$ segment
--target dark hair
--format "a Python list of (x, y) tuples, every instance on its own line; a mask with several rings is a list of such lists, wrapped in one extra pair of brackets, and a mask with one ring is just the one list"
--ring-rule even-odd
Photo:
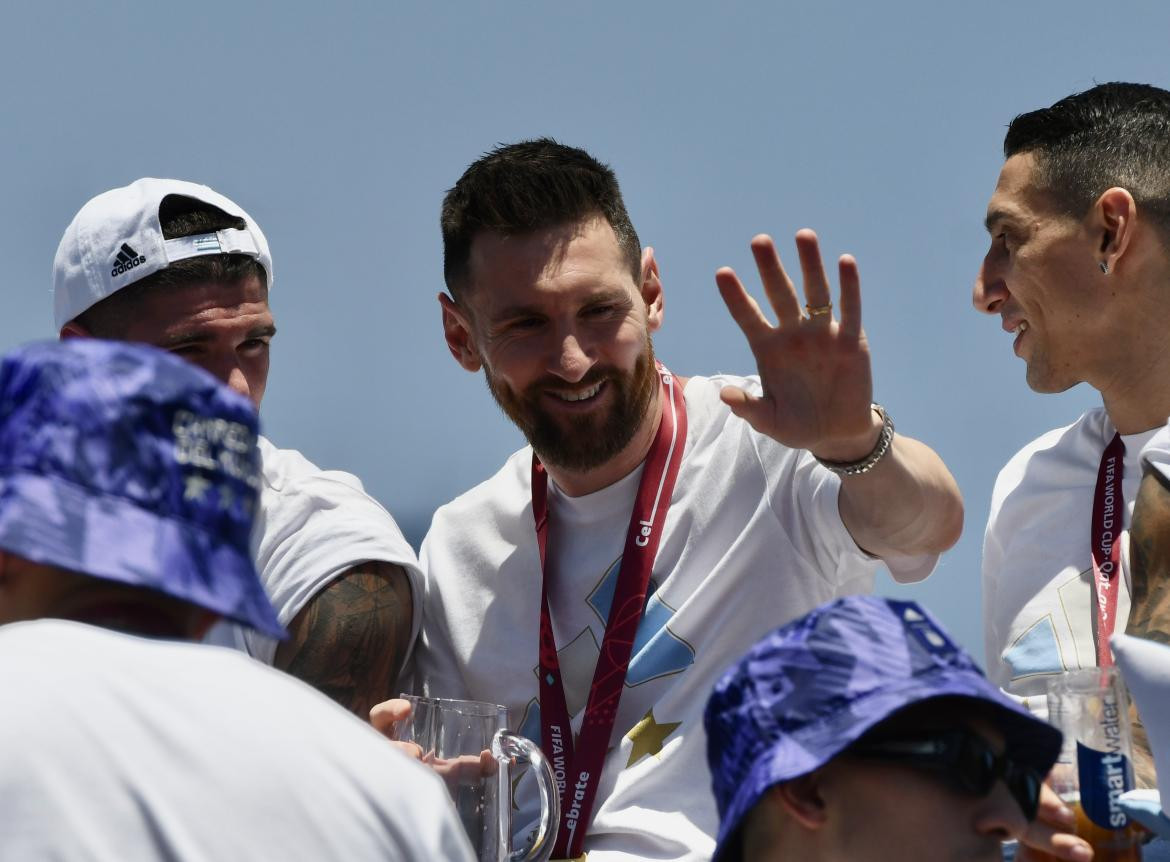
[(444, 198), (440, 218), (444, 249), (444, 279), (453, 296), (467, 283), (471, 245), (478, 232), (489, 231), (504, 235), (524, 234), (600, 215), (611, 225), (636, 281), (639, 280), (641, 251), (638, 236), (628, 216), (614, 171), (581, 149), (567, 146), (546, 137), (497, 147), (472, 163)]
[[(77, 317), (76, 321), (92, 335), (109, 338), (121, 338), (138, 302), (145, 292), (162, 287), (173, 287), (203, 282), (235, 284), (255, 275), (266, 286), (267, 275), (263, 267), (256, 259), (244, 254), (224, 254), (198, 256), (178, 261), (127, 286), (96, 303)], [(159, 204), (159, 220), (165, 240), (193, 236), (228, 229), (244, 229), (247, 225), (243, 218), (233, 216), (210, 204), (184, 195), (167, 195)]]
[(1018, 115), (1010, 124), (1004, 140), (1005, 158), (1030, 153), (1036, 157), (1038, 183), (1071, 215), (1078, 218), (1084, 215), (1104, 191), (1117, 185), (1130, 191), (1141, 210), (1149, 214), (1165, 235), (1170, 236), (1170, 92), (1150, 85), (1127, 83), (1106, 83), (1067, 97), (1046, 108)]

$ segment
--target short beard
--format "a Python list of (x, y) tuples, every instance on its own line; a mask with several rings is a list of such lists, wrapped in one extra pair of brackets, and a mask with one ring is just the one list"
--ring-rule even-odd
[(624, 373), (610, 367), (593, 367), (577, 385), (585, 388), (604, 381), (605, 387), (615, 389), (614, 405), (602, 416), (583, 416), (573, 421), (569, 430), (565, 430), (539, 406), (544, 389), (564, 387), (563, 379), (549, 376), (535, 382), (519, 395), (497, 383), (485, 365), (485, 378), (494, 399), (508, 417), (522, 432), (543, 464), (577, 472), (585, 471), (602, 466), (621, 452), (634, 437), (651, 404), (658, 380), (652, 345), (648, 340), (646, 349), (638, 359), (632, 372)]

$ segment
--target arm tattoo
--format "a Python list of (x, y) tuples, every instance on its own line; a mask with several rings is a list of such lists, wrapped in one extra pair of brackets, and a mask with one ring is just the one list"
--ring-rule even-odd
[[(1135, 505), (1133, 522), (1130, 534), (1131, 607), (1126, 627), (1127, 634), (1170, 645), (1170, 489), (1164, 486), (1158, 471), (1148, 471), (1142, 480)], [(1138, 786), (1145, 788), (1156, 787), (1148, 735), (1132, 702), (1130, 712), (1133, 734), (1134, 765)]]
[(1143, 478), (1135, 505), (1133, 524), (1130, 534), (1131, 606), (1125, 633), (1170, 645), (1170, 490), (1163, 486), (1156, 471), (1151, 471)]
[(380, 561), (361, 563), (343, 573), (318, 593), (297, 615), (288, 627), (290, 638), (276, 649), (275, 666), (312, 685), (365, 720), (372, 706), (396, 695), (398, 675), (409, 647), (412, 619), (412, 601), (409, 577), (401, 566)]

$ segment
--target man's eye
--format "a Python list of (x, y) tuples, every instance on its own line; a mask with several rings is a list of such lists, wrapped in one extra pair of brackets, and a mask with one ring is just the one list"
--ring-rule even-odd
[(541, 322), (540, 318), (531, 317), (529, 318), (521, 318), (511, 321), (508, 325), (508, 330), (531, 330), (540, 326)]
[(584, 312), (586, 316), (597, 317), (604, 317), (612, 314), (616, 311), (616, 306), (612, 304), (602, 304), (588, 307)]

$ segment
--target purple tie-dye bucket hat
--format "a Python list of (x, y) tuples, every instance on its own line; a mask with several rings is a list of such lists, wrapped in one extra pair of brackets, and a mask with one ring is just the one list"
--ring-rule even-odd
[(989, 703), (1009, 749), (1018, 760), (1045, 776), (1058, 757), (1061, 732), (1028, 713), (989, 682), (968, 654), (958, 647), (926, 611), (915, 603), (870, 596), (852, 596), (831, 602), (767, 635), (718, 680), (703, 717), (708, 739), (708, 758), (720, 819), (715, 860), (721, 860), (735, 840), (744, 816), (773, 785), (804, 775), (822, 766), (883, 720), (909, 705), (937, 697), (966, 697)]
[(152, 589), (187, 601), (275, 637), (286, 637), (257, 576), (250, 550), (250, 536), (258, 495), (257, 418), (252, 404), (201, 369), (154, 347), (89, 339), (29, 344), (11, 351), (0, 361), (0, 548), (30, 560), (121, 583)]

